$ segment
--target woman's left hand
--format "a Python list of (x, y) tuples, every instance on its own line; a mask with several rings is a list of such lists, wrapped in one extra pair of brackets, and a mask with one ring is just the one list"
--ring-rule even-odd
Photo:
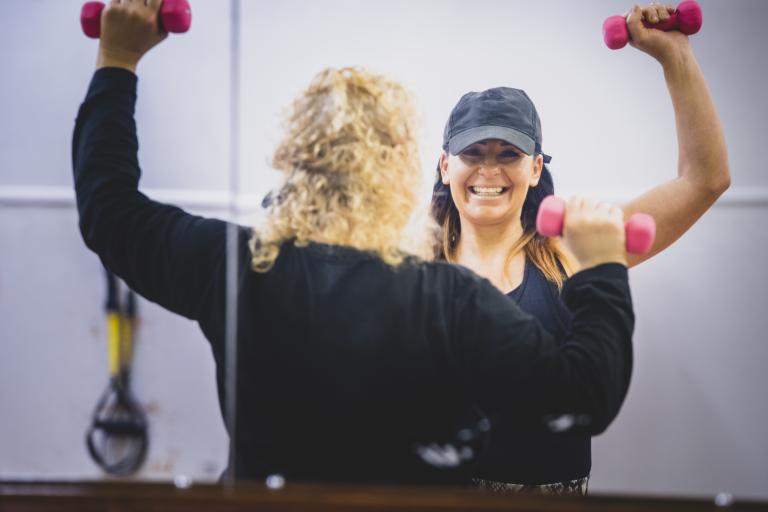
[(675, 10), (674, 6), (653, 3), (649, 5), (641, 6), (635, 5), (627, 16), (627, 25), (630, 37), (630, 45), (652, 56), (664, 66), (672, 62), (681, 55), (690, 50), (688, 36), (676, 30), (666, 32), (658, 29), (648, 28), (643, 24), (643, 19), (650, 26), (661, 21), (666, 20)]

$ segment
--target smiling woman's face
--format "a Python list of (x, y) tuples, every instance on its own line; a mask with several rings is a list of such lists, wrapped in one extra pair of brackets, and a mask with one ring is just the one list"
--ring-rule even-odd
[(533, 156), (527, 155), (514, 146), (501, 140), (492, 139), (478, 142), (467, 147), (458, 155), (443, 153), (440, 160), (441, 175), (443, 183), (449, 185), (453, 200), (458, 210), (462, 223), (467, 222), (479, 225), (503, 224), (519, 219), (529, 187), (537, 185), (540, 177), (543, 161), (541, 155)]

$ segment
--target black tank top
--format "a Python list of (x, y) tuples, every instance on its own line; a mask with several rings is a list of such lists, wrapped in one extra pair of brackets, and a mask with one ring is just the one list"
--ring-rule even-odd
[[(523, 484), (540, 484), (567, 481), (588, 476), (591, 468), (591, 437), (581, 432), (553, 432), (541, 423), (520, 424), (518, 417), (510, 416), (490, 416), (492, 427), (488, 446), (480, 460), (476, 476), (482, 479)], [(546, 279), (545, 275), (528, 259), (526, 259), (523, 281), (518, 287), (507, 294), (513, 300), (525, 311), (539, 319), (543, 327), (559, 339), (563, 339), (571, 324), (571, 314), (562, 301), (556, 284)]]

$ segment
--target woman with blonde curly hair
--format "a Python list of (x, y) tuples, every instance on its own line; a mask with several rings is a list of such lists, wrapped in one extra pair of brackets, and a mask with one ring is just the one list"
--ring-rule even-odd
[[(428, 263), (419, 257), (424, 244), (401, 242), (417, 200), (419, 169), (408, 98), (400, 86), (384, 78), (357, 69), (327, 70), (319, 74), (293, 105), (284, 137), (275, 154), (275, 166), (285, 173), (285, 181), (270, 204), (266, 223), (254, 230), (191, 215), (174, 206), (154, 202), (138, 191), (139, 169), (134, 114), (138, 60), (165, 36), (156, 29), (160, 1), (109, 3), (103, 16), (97, 68), (77, 119), (73, 140), (73, 165), (81, 231), (87, 245), (99, 255), (108, 268), (146, 298), (197, 322), (211, 344), (216, 363), (219, 394), (224, 402), (224, 348), (226, 232), (233, 228), (238, 232), (236, 417), (231, 466), (235, 478), (255, 478), (279, 472), (289, 479), (388, 482), (466, 481), (489, 426), (475, 410), (513, 410), (522, 418), (573, 413), (590, 416), (589, 432), (604, 430), (616, 415), (628, 388), (634, 319), (627, 280), (621, 212), (578, 201), (569, 204), (565, 239), (584, 268), (563, 287), (564, 301), (574, 309), (574, 329), (564, 347), (486, 281), (467, 271), (446, 263)], [(509, 398), (511, 389), (530, 390)]]
[(430, 257), (434, 250), (434, 229), (427, 223), (420, 232), (409, 233), (405, 229), (419, 201), (421, 175), (414, 130), (411, 100), (402, 86), (383, 77), (355, 69), (328, 69), (317, 75), (303, 95), (296, 99), (287, 120), (286, 132), (274, 155), (273, 166), (285, 173), (285, 182), (280, 191), (268, 201), (269, 215), (265, 225), (257, 230), (252, 240), (253, 269), (266, 272), (271, 267), (283, 241), (292, 239), (297, 246), (304, 246), (311, 240), (349, 246), (375, 253), (390, 265), (398, 265), (407, 254)]

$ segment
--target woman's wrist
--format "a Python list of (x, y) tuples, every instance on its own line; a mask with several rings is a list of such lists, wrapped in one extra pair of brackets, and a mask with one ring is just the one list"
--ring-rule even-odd
[(587, 269), (596, 267), (603, 264), (612, 263), (628, 266), (627, 258), (625, 253), (620, 254), (610, 255), (605, 255), (586, 259), (582, 261), (578, 261), (578, 271), (582, 271)]
[(688, 43), (682, 46), (678, 47), (667, 53), (662, 57), (658, 59), (668, 80), (685, 73), (692, 64), (695, 64), (695, 58)]
[(108, 50), (109, 49), (100, 48), (97, 58), (96, 68), (98, 69), (106, 67), (116, 67), (126, 69), (134, 73), (136, 72), (136, 68), (138, 61), (134, 56)]

